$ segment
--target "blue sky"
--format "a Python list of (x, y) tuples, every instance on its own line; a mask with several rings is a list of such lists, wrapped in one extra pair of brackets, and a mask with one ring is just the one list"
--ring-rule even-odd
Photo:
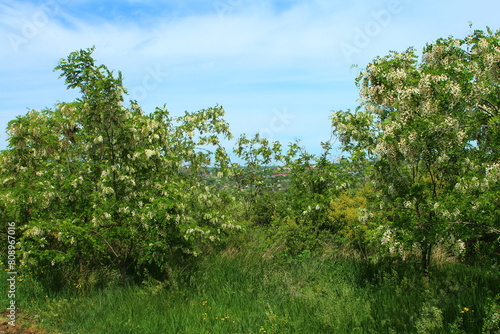
[(61, 58), (76, 50), (96, 45), (95, 58), (112, 69), (122, 71), (131, 99), (136, 99), (147, 113), (164, 104), (175, 115), (219, 105), (223, 106), (234, 135), (261, 133), (269, 139), (285, 142), (300, 139), (309, 152), (320, 153), (320, 142), (329, 140), (331, 132), (329, 117), (331, 110), (355, 109), (359, 92), (353, 83), (358, 71), (350, 66), (356, 64), (362, 68), (376, 56), (383, 56), (390, 50), (402, 51), (412, 45), (420, 51), (425, 44), (446, 36), (465, 37), (470, 31), (469, 20), (477, 30), (489, 26), (495, 30), (500, 28), (498, 0), (453, 1), (403, 0), (355, 0), (351, 1), (323, 0), (183, 0), (113, 0), (64, 0), (16, 1), (2, 0), (0, 7), (0, 149), (7, 148), (5, 129), (9, 121), (31, 109), (52, 108), (57, 102), (74, 100), (77, 96), (76, 91), (67, 91), (63, 81), (53, 69)]

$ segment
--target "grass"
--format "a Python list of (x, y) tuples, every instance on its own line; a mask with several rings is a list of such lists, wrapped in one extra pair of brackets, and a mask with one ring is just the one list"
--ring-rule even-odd
[(384, 267), (351, 258), (309, 253), (297, 258), (263, 258), (260, 251), (228, 249), (219, 254), (215, 254), (201, 260), (195, 271), (189, 273), (178, 271), (166, 282), (149, 281), (145, 284), (126, 287), (111, 287), (83, 294), (67, 291), (49, 295), (28, 279), (17, 288), (24, 292), (20, 297), (20, 303), (33, 314), (37, 314), (41, 325), (47, 329), (47, 333), (107, 333), (111, 334), (142, 333), (215, 333), (464, 333), (488, 333), (488, 325), (495, 331), (495, 324), (490, 324), (493, 310), (499, 310), (494, 298), (500, 294), (498, 272), (451, 262), (434, 268), (430, 280), (422, 277), (412, 266), (402, 263)]

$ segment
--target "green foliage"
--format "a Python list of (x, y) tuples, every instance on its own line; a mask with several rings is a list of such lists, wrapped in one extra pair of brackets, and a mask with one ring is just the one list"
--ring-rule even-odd
[[(282, 145), (276, 142), (271, 145), (267, 140), (257, 135), (250, 140), (245, 136), (240, 137), (234, 150), (235, 154), (247, 164), (244, 168), (234, 164), (231, 177), (236, 187), (236, 197), (242, 201), (246, 211), (245, 219), (257, 225), (269, 226), (269, 242), (274, 245), (281, 244), (287, 249), (290, 254), (298, 254), (304, 250), (311, 250), (320, 246), (338, 230), (332, 223), (328, 212), (331, 198), (342, 191), (356, 186), (357, 177), (349, 172), (345, 166), (334, 162), (330, 152), (332, 146), (328, 143), (322, 143), (324, 151), (320, 156), (311, 155), (301, 147), (298, 142), (289, 144), (286, 153), (282, 151)], [(270, 169), (276, 172), (281, 177), (271, 177)], [(287, 179), (280, 179), (284, 174)], [(268, 166), (275, 163), (274, 167)]]
[[(221, 106), (173, 117), (164, 107), (147, 114), (133, 101), (126, 105), (121, 72), (115, 74), (92, 59), (93, 48), (72, 53), (57, 66), (69, 89), (79, 89), (81, 98), (41, 111), (32, 110), (8, 123), (9, 149), (0, 152), (0, 216), (16, 223), (20, 306), (41, 315), (46, 325), (70, 333), (156, 333), (161, 332), (184, 333), (355, 333), (494, 333), (499, 329), (498, 273), (500, 204), (500, 127), (500, 32), (475, 31), (464, 39), (440, 39), (426, 47), (420, 59), (413, 48), (374, 59), (357, 78), (362, 104), (355, 112), (339, 111), (332, 114), (333, 129), (348, 157), (333, 159), (331, 143), (321, 143), (324, 152), (316, 156), (305, 151), (298, 142), (283, 145), (258, 136), (239, 136), (232, 152), (244, 165), (232, 163), (222, 143), (232, 137)], [(475, 265), (459, 263), (460, 257)]]
[(363, 187), (359, 187), (352, 189), (345, 189), (331, 200), (330, 204), (329, 215), (332, 225), (336, 227), (337, 234), (336, 236), (342, 244), (359, 251), (365, 259), (368, 259), (372, 253), (370, 245), (374, 242), (375, 231), (380, 224), (384, 223), (382, 215), (377, 212), (372, 212), (370, 204), (377, 200), (376, 194), (371, 185), (367, 183)]
[(249, 139), (244, 133), (237, 140), (233, 151), (237, 157), (244, 162), (244, 167), (233, 162), (230, 175), (236, 186), (238, 196), (245, 206), (245, 219), (254, 221), (259, 224), (268, 224), (273, 213), (274, 201), (270, 192), (276, 191), (277, 185), (269, 179), (270, 175), (266, 172), (271, 165), (280, 164), (283, 158), (281, 151), (281, 144), (277, 141), (272, 143), (258, 134)]
[[(239, 228), (223, 210), (227, 198), (204, 183), (202, 177), (210, 164), (227, 171), (228, 159), (219, 140), (231, 138), (228, 124), (223, 120), (224, 110), (219, 106), (173, 118), (166, 109), (159, 108), (146, 115), (133, 100), (129, 108), (123, 105), (125, 91), (120, 72), (117, 77), (103, 65), (97, 66), (91, 56), (93, 49), (72, 52), (67, 59), (62, 59), (55, 70), (60, 70), (69, 88), (78, 88), (83, 96), (73, 103), (60, 103), (52, 110), (37, 111), (33, 110), (9, 123), (9, 148), (1, 153), (1, 209), (6, 220), (17, 221), (23, 236), (18, 244), (24, 261), (34, 267), (52, 266), (55, 273), (62, 267), (79, 268), (81, 279), (87, 270), (101, 266), (118, 270), (123, 282), (142, 267), (151, 267), (164, 275), (175, 260), (184, 254), (195, 255), (200, 253), (202, 245), (222, 243), (229, 232)], [(218, 153), (212, 155), (211, 147)]]
[(357, 78), (363, 108), (355, 112), (333, 112), (332, 121), (344, 150), (350, 152), (352, 163), (364, 167), (377, 192), (381, 194), (380, 201), (374, 209), (385, 211), (392, 228), (401, 230), (402, 242), (408, 247), (418, 247), (421, 251), (423, 270), (428, 270), (432, 249), (442, 237), (451, 231), (460, 238), (467, 239), (499, 231), (498, 173), (500, 164), (499, 157), (498, 125), (500, 104), (499, 95), (500, 33), (476, 31), (462, 40), (454, 38), (440, 39), (426, 47), (420, 61), (414, 49), (410, 48), (404, 52), (392, 52), (387, 56), (375, 58)]
[(336, 163), (330, 153), (331, 147), (329, 143), (322, 143), (323, 153), (319, 156), (312, 155), (300, 147), (298, 143), (290, 143), (288, 153), (283, 157), (286, 163), (285, 167), (290, 179), (283, 201), (276, 211), (272, 221), (272, 242), (283, 242), (291, 254), (298, 254), (305, 250), (313, 250), (331, 239), (338, 231), (338, 227), (329, 215), (330, 201), (342, 191), (356, 186), (356, 177), (351, 175), (346, 165)]
[(403, 263), (386, 268), (358, 259), (339, 255), (336, 248), (322, 252), (305, 252), (300, 256), (284, 261), (278, 257), (264, 259), (261, 252), (254, 249), (239, 251), (234, 248), (228, 248), (223, 252), (203, 258), (194, 272), (175, 267), (168, 281), (149, 280), (141, 286), (115, 287), (82, 295), (68, 294), (46, 295), (39, 292), (26, 297), (32, 311), (36, 309), (46, 327), (66, 333), (156, 333), (161, 332), (184, 333), (358, 333), (483, 333), (495, 333), (498, 308), (491, 298), (499, 293), (498, 276), (493, 270), (450, 263), (434, 270), (430, 280), (422, 277), (419, 272)]
[(500, 295), (495, 296), (497, 297), (491, 299), (489, 303), (486, 307), (486, 314), (487, 318), (486, 318), (482, 329), (484, 333), (488, 334), (493, 333), (500, 331)]

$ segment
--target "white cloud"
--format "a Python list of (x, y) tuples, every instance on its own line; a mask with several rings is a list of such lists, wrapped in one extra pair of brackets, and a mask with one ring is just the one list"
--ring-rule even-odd
[[(0, 43), (6, 47), (0, 48), (0, 90), (4, 104), (0, 111), (0, 127), (5, 128), (6, 120), (25, 112), (25, 107), (40, 108), (53, 105), (56, 101), (74, 97), (75, 93), (65, 91), (64, 84), (52, 70), (58, 60), (75, 50), (96, 45), (95, 59), (113, 69), (122, 71), (128, 88), (140, 97), (147, 111), (166, 102), (176, 112), (212, 106), (216, 103), (224, 105), (237, 132), (256, 132), (272, 116), (274, 108), (287, 108), (297, 113), (297, 124), (287, 130), (306, 140), (322, 133), (329, 137), (328, 110), (355, 107), (357, 93), (353, 83), (355, 75), (348, 67), (353, 63), (363, 64), (391, 49), (402, 50), (411, 45), (420, 47), (436, 38), (456, 34), (460, 37), (467, 28), (463, 18), (469, 16), (479, 29), (496, 22), (497, 2), (482, 0), (474, 4), (463, 0), (450, 12), (449, 6), (429, 1), (400, 0), (401, 11), (391, 16), (390, 21), (349, 59), (342, 51), (342, 43), (353, 43), (357, 31), (377, 22), (373, 13), (385, 10), (396, 0), (384, 1), (355, 0), (351, 2), (326, 0), (274, 1), (227, 0), (201, 1), (175, 1), (129, 0), (129, 4), (135, 6), (158, 6), (159, 2), (171, 9), (171, 15), (150, 15), (135, 21), (134, 13), (115, 21), (99, 17), (98, 12), (86, 13), (75, 12), (74, 6), (113, 4), (120, 14), (120, 2), (48, 0), (43, 6), (22, 2), (0, 5)], [(152, 71), (161, 72), (158, 80), (152, 82)], [(5, 136), (0, 135), (0, 149), (4, 146)], [(442, 18), (446, 13), (453, 13), (454, 17)]]

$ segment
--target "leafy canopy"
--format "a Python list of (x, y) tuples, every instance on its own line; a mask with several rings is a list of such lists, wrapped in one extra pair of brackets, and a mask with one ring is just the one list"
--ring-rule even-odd
[(18, 222), (24, 233), (20, 243), (25, 264), (72, 265), (79, 262), (80, 267), (102, 265), (116, 269), (124, 279), (137, 268), (150, 266), (164, 272), (173, 260), (173, 254), (198, 254), (205, 243), (216, 244), (222, 242), (229, 231), (240, 228), (219, 209), (225, 205), (226, 198), (206, 185), (202, 177), (208, 166), (218, 166), (223, 172), (227, 170), (228, 159), (220, 140), (231, 137), (228, 124), (223, 120), (224, 110), (219, 106), (173, 118), (165, 108), (158, 108), (150, 114), (144, 113), (134, 100), (128, 107), (124, 105), (125, 91), (120, 71), (117, 76), (103, 65), (96, 65), (92, 48), (73, 52), (56, 67), (70, 89), (80, 89), (81, 97), (74, 102), (58, 104), (55, 108), (41, 111), (32, 110), (8, 123), (9, 147), (0, 154), (0, 171), (2, 178), (0, 205), (4, 217)]
[(421, 248), (424, 267), (428, 267), (432, 247), (451, 231), (462, 238), (480, 236), (493, 231), (498, 231), (499, 214), (500, 140), (500, 33), (489, 30), (485, 32), (477, 30), (463, 39), (452, 38), (440, 39), (426, 46), (420, 60), (413, 48), (400, 52), (391, 52), (386, 56), (376, 58), (361, 72), (356, 81), (360, 91), (362, 105), (354, 114), (349, 111), (334, 112), (332, 116), (335, 134), (339, 136), (343, 149), (351, 154), (351, 161), (358, 163), (370, 161), (367, 172), (376, 189), (380, 194), (380, 206), (390, 214), (391, 227), (399, 230), (409, 246)]

